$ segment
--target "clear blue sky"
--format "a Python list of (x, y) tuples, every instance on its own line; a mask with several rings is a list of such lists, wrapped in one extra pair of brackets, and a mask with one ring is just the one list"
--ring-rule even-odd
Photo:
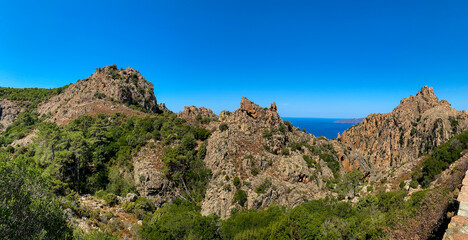
[(146, 79), (153, 83), (158, 102), (164, 102), (173, 111), (181, 111), (185, 105), (207, 106), (217, 112), (224, 109), (233, 110), (238, 107), (242, 95), (264, 106), (276, 100), (281, 115), (292, 117), (335, 117), (342, 118), (366, 116), (373, 112), (390, 112), (402, 98), (414, 94), (424, 85), (433, 86), (439, 98), (448, 100), (457, 109), (468, 109), (468, 2), (464, 0), (444, 1), (375, 1), (333, 1), (274, 1), (234, 0), (192, 1), (163, 0), (159, 1), (0, 1), (0, 85), (14, 87), (58, 87), (88, 77), (96, 68), (115, 63), (120, 67), (130, 66), (140, 71)]

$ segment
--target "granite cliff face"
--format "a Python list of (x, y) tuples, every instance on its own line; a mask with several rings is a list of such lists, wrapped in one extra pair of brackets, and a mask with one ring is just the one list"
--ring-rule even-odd
[[(171, 112), (162, 104), (157, 104), (152, 84), (146, 81), (139, 72), (131, 68), (119, 70), (113, 65), (98, 69), (88, 78), (71, 85), (62, 92), (39, 104), (37, 111), (40, 115), (44, 114), (48, 120), (64, 125), (80, 115), (123, 113), (127, 116), (148, 116), (148, 122), (154, 129), (138, 132), (138, 136), (145, 136), (138, 145), (133, 145), (128, 157), (129, 163), (125, 167), (117, 166), (123, 180), (136, 190), (138, 195), (151, 199), (158, 209), (176, 199), (183, 199), (188, 190), (177, 183), (180, 179), (170, 177), (166, 155), (167, 150), (183, 145), (183, 135), (207, 134), (194, 140), (189, 152), (194, 153), (206, 147), (206, 152), (197, 157), (197, 166), (211, 173), (204, 175), (203, 188), (196, 201), (201, 207), (201, 214), (206, 215), (214, 213), (225, 219), (237, 210), (265, 209), (274, 204), (293, 208), (307, 201), (332, 196), (342, 200), (357, 201), (357, 197), (381, 191), (395, 191), (402, 181), (410, 195), (417, 190), (409, 188), (412, 171), (418, 168), (423, 160), (420, 155), (432, 152), (435, 148), (452, 137), (468, 129), (468, 117), (466, 111), (455, 111), (447, 101), (438, 99), (431, 88), (425, 86), (414, 96), (407, 97), (390, 113), (370, 115), (360, 123), (353, 126), (335, 140), (319, 138), (304, 132), (279, 116), (275, 102), (266, 109), (242, 96), (239, 108), (233, 112), (224, 111), (218, 116), (211, 110), (204, 107), (187, 106), (179, 114), (165, 114), (157, 115), (152, 113)], [(454, 189), (461, 176), (457, 169), (467, 169), (466, 156), (432, 182), (431, 188), (440, 186)], [(25, 108), (13, 101), (0, 99), (0, 123), (5, 127), (14, 121)], [(405, 231), (396, 232), (395, 240), (408, 235), (420, 221), (436, 218), (425, 216), (444, 215), (444, 204), (440, 204), (439, 209), (425, 209), (426, 214), (410, 227), (398, 226)], [(339, 185), (346, 184), (346, 173), (359, 169), (359, 183), (362, 190), (350, 190)], [(12, 142), (12, 146), (24, 146), (33, 142), (37, 130), (31, 129), (30, 135)], [(417, 231), (429, 233), (438, 224), (437, 221), (426, 221), (428, 227), (422, 227)], [(177, 155), (189, 154), (178, 150)], [(123, 138), (118, 141), (129, 141)]]
[(164, 164), (162, 161), (164, 149), (161, 144), (154, 144), (153, 140), (152, 143), (153, 147), (147, 146), (142, 147), (138, 153), (133, 159), (133, 177), (135, 186), (139, 194), (144, 197), (151, 198), (155, 203), (157, 208), (161, 208), (164, 203), (169, 202), (181, 195), (179, 189), (175, 187), (175, 184), (167, 179), (162, 171)]
[(411, 96), (403, 99), (400, 104), (390, 113), (380, 114), (371, 114), (359, 124), (353, 126), (341, 135), (338, 140), (358, 151), (369, 159), (372, 166), (376, 171), (384, 171), (403, 164), (417, 160), (420, 155), (425, 153), (429, 153), (435, 148), (452, 137), (468, 129), (468, 117), (466, 111), (457, 111), (451, 107), (449, 103), (445, 100), (439, 100), (434, 93), (432, 88), (428, 87), (423, 87), (415, 96)]
[(3, 131), (9, 125), (15, 121), (17, 117), (24, 109), (21, 105), (14, 101), (4, 99), (0, 99), (0, 131)]
[(143, 116), (145, 114), (139, 110), (150, 112), (160, 112), (155, 96), (152, 83), (148, 82), (144, 78), (138, 71), (128, 67), (119, 71), (115, 65), (111, 65), (96, 70), (89, 78), (77, 81), (76, 83), (71, 85), (62, 93), (53, 97), (42, 104), (38, 108), (39, 113), (51, 116), (50, 119), (60, 124), (65, 124), (78, 116), (86, 114), (95, 115), (99, 113), (111, 113), (122, 112), (129, 115)]
[(194, 106), (185, 106), (183, 111), (177, 114), (178, 117), (183, 119), (190, 120), (202, 120), (208, 118), (206, 119), (217, 120), (218, 116), (210, 109), (203, 107), (198, 108)]
[[(272, 103), (269, 109), (260, 107), (246, 98), (242, 98), (240, 108), (233, 112), (224, 111), (219, 115), (220, 129), (214, 132), (208, 141), (205, 163), (211, 170), (213, 175), (208, 187), (205, 198), (202, 204), (202, 214), (207, 215), (215, 212), (223, 218), (229, 217), (232, 211), (243, 207), (249, 209), (262, 209), (272, 205), (278, 205), (292, 207), (296, 206), (308, 200), (321, 198), (332, 194), (327, 187), (327, 181), (345, 173), (343, 165), (340, 160), (352, 158), (355, 163), (359, 161), (342, 144), (326, 139), (316, 139), (313, 135), (302, 132), (297, 128), (282, 120), (277, 112), (276, 104)], [(239, 199), (240, 193), (245, 193), (245, 202)], [(335, 167), (330, 167), (331, 163)]]

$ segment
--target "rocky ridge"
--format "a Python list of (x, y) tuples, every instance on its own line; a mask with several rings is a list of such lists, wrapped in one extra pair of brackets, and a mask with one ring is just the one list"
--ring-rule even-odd
[[(202, 215), (217, 214), (222, 218), (228, 218), (233, 211), (248, 209), (265, 209), (272, 205), (280, 205), (292, 208), (309, 200), (338, 195), (331, 186), (346, 173), (356, 169), (362, 171), (367, 181), (383, 179), (388, 180), (385, 191), (395, 190), (403, 175), (408, 186), (411, 172), (421, 162), (420, 154), (428, 153), (451, 137), (468, 129), (468, 117), (465, 111), (455, 111), (447, 101), (438, 99), (430, 87), (423, 87), (416, 95), (404, 99), (390, 114), (372, 114), (334, 140), (319, 138), (301, 131), (279, 117), (276, 104), (272, 103), (269, 108), (263, 108), (243, 96), (239, 108), (233, 112), (224, 111), (218, 116), (209, 109), (195, 106), (186, 107), (176, 115), (187, 123), (213, 130), (207, 141), (205, 163), (212, 173), (201, 208)], [(143, 78), (138, 71), (131, 68), (119, 70), (114, 66), (108, 66), (97, 70), (93, 75), (70, 86), (62, 93), (51, 98), (39, 106), (38, 113), (48, 115), (49, 119), (63, 125), (82, 114), (116, 113), (120, 112), (129, 115), (144, 116), (150, 113), (170, 111), (162, 104), (157, 104), (152, 85)], [(162, 173), (165, 147), (160, 141), (149, 140), (133, 157), (133, 168), (129, 173), (139, 195), (153, 200), (157, 208), (182, 196), (182, 191)], [(0, 123), (10, 124), (23, 109), (13, 101), (0, 100)], [(449, 185), (451, 189), (458, 178), (457, 169), (463, 165), (450, 166), (430, 187)], [(14, 142), (16, 146), (26, 145), (34, 137), (34, 132), (20, 142)], [(427, 232), (438, 224), (438, 219), (432, 219), (429, 226), (420, 231)], [(433, 216), (445, 211), (445, 206), (433, 210)], [(88, 199), (83, 204), (101, 206)], [(407, 236), (408, 232), (401, 232), (395, 239)], [(418, 190), (406, 188), (409, 192)], [(352, 197), (344, 196), (352, 201)]]
[(391, 169), (392, 167), (399, 166), (405, 163), (416, 161), (421, 154), (430, 153), (433, 149), (454, 136), (468, 129), (468, 116), (466, 111), (458, 111), (452, 108), (446, 100), (439, 100), (434, 93), (432, 88), (428, 87), (423, 87), (415, 96), (411, 96), (403, 99), (400, 104), (390, 113), (380, 114), (371, 114), (367, 117), (359, 124), (353, 126), (338, 137), (338, 140), (358, 151), (369, 159), (372, 166), (375, 170), (383, 172)]
[(176, 188), (174, 183), (167, 179), (162, 171), (164, 164), (162, 160), (164, 149), (160, 144), (154, 144), (153, 140), (151, 143), (143, 147), (133, 159), (133, 175), (135, 185), (138, 192), (141, 196), (149, 198), (153, 200), (157, 208), (161, 208), (164, 203), (169, 202), (176, 198), (181, 196), (180, 190)]
[[(219, 117), (220, 123), (220, 130), (215, 131), (208, 140), (205, 163), (211, 170), (213, 174), (208, 187), (201, 211), (204, 215), (215, 213), (224, 218), (230, 217), (231, 212), (241, 208), (252, 209), (264, 209), (271, 205), (278, 205), (292, 207), (296, 206), (307, 200), (322, 198), (332, 193), (328, 190), (327, 181), (334, 178), (334, 174), (341, 175), (345, 173), (345, 169), (341, 167), (333, 172), (328, 165), (333, 162), (341, 166), (340, 160), (350, 157), (357, 162), (346, 148), (338, 143), (327, 139), (317, 139), (312, 135), (303, 132), (282, 120), (277, 112), (276, 104), (272, 103), (270, 108), (263, 108), (243, 97), (239, 108), (235, 112), (222, 111)], [(317, 152), (321, 151), (332, 158), (327, 163)], [(239, 200), (239, 196), (241, 192), (245, 193), (245, 200)]]
[(195, 120), (197, 119), (202, 120), (205, 118), (218, 120), (218, 116), (210, 109), (203, 107), (198, 108), (194, 106), (185, 106), (183, 111), (177, 114), (178, 117), (181, 118), (188, 120)]
[(9, 125), (15, 121), (18, 116), (25, 108), (21, 106), (21, 105), (14, 101), (4, 99), (0, 99), (0, 131), (3, 131)]
[(38, 113), (50, 116), (50, 119), (62, 125), (79, 116), (85, 114), (96, 115), (99, 113), (112, 113), (121, 112), (130, 115), (142, 116), (145, 114), (139, 110), (150, 112), (160, 112), (160, 110), (155, 97), (152, 83), (148, 82), (138, 71), (128, 67), (125, 69), (118, 70), (114, 64), (103, 68), (98, 68), (88, 79), (79, 80), (74, 84), (71, 85), (62, 93), (49, 99), (38, 107)]

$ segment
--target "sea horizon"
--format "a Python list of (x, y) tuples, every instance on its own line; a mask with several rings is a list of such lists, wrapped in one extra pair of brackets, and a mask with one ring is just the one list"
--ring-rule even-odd
[(305, 129), (307, 133), (310, 133), (317, 137), (321, 137), (322, 136), (331, 139), (338, 137), (337, 136), (339, 132), (341, 134), (355, 123), (337, 123), (334, 121), (350, 119), (352, 118), (328, 118), (306, 117), (283, 117), (283, 121), (284, 120), (290, 121), (295, 127), (299, 127), (301, 129)]

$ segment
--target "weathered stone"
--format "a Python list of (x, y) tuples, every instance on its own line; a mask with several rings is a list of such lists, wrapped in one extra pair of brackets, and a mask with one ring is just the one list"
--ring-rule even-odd
[(17, 116), (23, 111), (24, 111), (24, 107), (20, 106), (16, 101), (7, 100), (5, 99), (1, 99), (0, 102), (0, 131), (2, 131), (12, 123), (16, 120)]
[(149, 112), (160, 112), (155, 96), (152, 83), (148, 82), (144, 78), (138, 71), (128, 67), (124, 70), (118, 70), (114, 65), (98, 69), (89, 77), (72, 84), (62, 93), (49, 99), (38, 107), (39, 114), (52, 114), (50, 120), (62, 125), (67, 123), (77, 117), (85, 114), (96, 115), (100, 113), (105, 113), (110, 114), (119, 112), (128, 115), (144, 116), (143, 112), (129, 108), (131, 104)]
[(371, 162), (375, 169), (384, 172), (389, 171), (391, 168), (398, 167), (406, 163), (415, 162), (420, 154), (429, 153), (436, 147), (445, 142), (452, 137), (468, 129), (468, 116), (466, 111), (457, 111), (449, 106), (451, 105), (445, 100), (439, 101), (433, 92), (433, 88), (423, 87), (416, 95), (402, 99), (400, 105), (395, 108), (391, 113), (380, 114), (371, 114), (359, 124), (353, 126), (344, 132), (339, 138), (340, 141), (351, 146), (351, 147), (370, 159)]
[[(201, 214), (206, 215), (216, 213), (222, 218), (229, 217), (233, 209), (241, 207), (238, 202), (233, 201), (236, 191), (241, 190), (247, 193), (247, 200), (244, 207), (248, 209), (264, 209), (273, 204), (283, 206), (294, 207), (308, 200), (317, 199), (333, 194), (327, 190), (326, 180), (334, 177), (326, 162), (319, 158), (318, 153), (312, 153), (306, 146), (298, 151), (293, 151), (288, 148), (289, 144), (294, 143), (312, 144), (317, 147), (326, 146), (335, 160), (345, 164), (345, 159), (352, 159), (353, 163), (362, 160), (363, 169), (367, 166), (362, 156), (354, 151), (349, 151), (341, 144), (335, 141), (324, 139), (317, 140), (313, 135), (302, 132), (296, 128), (288, 128), (276, 112), (276, 103), (269, 108), (263, 108), (243, 97), (240, 108), (233, 112), (222, 111), (219, 118), (220, 122), (228, 126), (227, 131), (216, 130), (208, 140), (205, 162), (206, 166), (211, 169), (213, 175), (208, 187), (202, 206)], [(308, 165), (302, 155), (310, 155), (312, 160), (321, 166), (320, 170)], [(236, 177), (247, 184), (241, 184), (237, 190), (232, 181)], [(266, 184), (268, 186), (260, 192), (256, 189)], [(285, 148), (290, 153), (283, 155)], [(344, 174), (345, 169), (341, 168), (340, 174)]]
[(460, 192), (457, 198), (457, 201), (461, 202), (466, 201), (468, 201), (468, 192)]
[(185, 106), (183, 112), (178, 113), (178, 117), (186, 119), (206, 118), (213, 119), (218, 119), (218, 116), (210, 109), (203, 107), (198, 108), (194, 106)]
[(180, 194), (179, 189), (176, 188), (174, 183), (167, 179), (162, 172), (163, 164), (161, 158), (164, 151), (160, 144), (155, 144), (154, 148), (149, 146), (152, 144), (149, 144), (141, 148), (137, 155), (133, 160), (134, 171), (134, 180), (137, 191), (139, 192), (141, 196), (152, 199), (158, 208), (162, 206), (165, 202), (170, 202)]

